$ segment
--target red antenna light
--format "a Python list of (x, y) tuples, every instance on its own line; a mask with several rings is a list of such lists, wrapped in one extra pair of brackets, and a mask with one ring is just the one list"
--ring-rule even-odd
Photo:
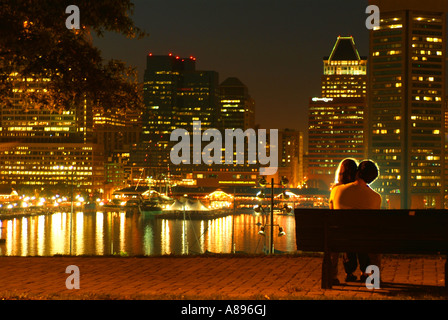
[(172, 53), (169, 53), (169, 56), (172, 56)]
[(176, 56), (176, 59), (179, 59), (179, 56)]

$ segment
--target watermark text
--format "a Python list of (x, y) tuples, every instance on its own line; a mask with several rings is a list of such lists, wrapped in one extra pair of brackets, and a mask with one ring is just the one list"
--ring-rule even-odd
[(80, 11), (78, 6), (74, 5), (68, 5), (66, 9), (66, 13), (71, 15), (67, 17), (65, 24), (67, 29), (80, 29)]
[(69, 265), (66, 269), (65, 273), (70, 273), (70, 276), (67, 277), (66, 282), (66, 288), (70, 290), (75, 289), (80, 289), (80, 271), (78, 266), (74, 265)]
[[(217, 129), (207, 129), (202, 134), (201, 125), (201, 121), (194, 121), (193, 125), (192, 140), (189, 132), (184, 129), (177, 129), (173, 130), (170, 137), (170, 141), (180, 141), (171, 149), (170, 156), (171, 162), (176, 165), (183, 164), (201, 164), (202, 162), (206, 164), (245, 164), (245, 158), (246, 140), (247, 142), (247, 164), (256, 164), (258, 159), (259, 164), (270, 166), (260, 168), (260, 175), (271, 175), (276, 173), (278, 169), (278, 129), (271, 129), (269, 134), (270, 138), (269, 146), (267, 143), (267, 133), (265, 129), (259, 129), (257, 135), (254, 129), (248, 129), (244, 131), (241, 129), (225, 129), (224, 142), (221, 132)], [(210, 142), (203, 149), (202, 142)], [(191, 159), (191, 145), (193, 150)], [(266, 154), (269, 147), (269, 156)], [(223, 158), (223, 149), (225, 150)], [(233, 158), (235, 153), (236, 159)]]
[(366, 26), (368, 30), (371, 30), (380, 26), (380, 10), (378, 6), (374, 5), (369, 5), (366, 9), (366, 14), (370, 14), (365, 23)]

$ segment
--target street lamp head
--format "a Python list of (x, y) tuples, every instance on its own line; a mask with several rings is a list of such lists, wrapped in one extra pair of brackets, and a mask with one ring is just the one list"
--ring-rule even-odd
[(285, 204), (283, 209), (285, 209), (283, 210), (287, 213), (290, 213), (292, 211), (292, 207), (291, 207), (286, 204)]
[(258, 182), (261, 187), (265, 187), (267, 184), (267, 182), (265, 178), (263, 176)]
[(281, 185), (284, 186), (288, 185), (289, 181), (284, 175), (281, 180)]

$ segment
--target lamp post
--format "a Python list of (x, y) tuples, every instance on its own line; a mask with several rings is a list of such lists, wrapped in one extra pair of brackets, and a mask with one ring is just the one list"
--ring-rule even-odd
[(236, 207), (236, 188), (234, 188), (233, 201), (233, 207), (232, 224), (232, 253), (235, 253), (236, 251), (235, 245), (236, 247), (235, 240), (235, 225)]
[(188, 200), (188, 196), (189, 195), (185, 194), (184, 195), (181, 199), (183, 203), (183, 252), (184, 254), (188, 254), (188, 248), (186, 230), (186, 205)]
[(70, 232), (69, 230), (70, 236), (69, 234), (70, 240), (70, 255), (72, 255), (72, 234), (73, 216), (73, 205), (74, 207), (73, 196), (74, 192), (73, 191), (73, 180), (74, 176), (73, 175), (74, 173), (73, 168), (74, 170), (73, 166), (68, 167), (71, 171), (71, 205), (70, 224)]
[[(270, 182), (271, 189), (271, 193), (270, 214), (270, 244), (269, 253), (272, 254), (274, 253), (274, 243), (273, 239), (274, 235), (274, 186), (276, 185), (274, 182), (274, 178), (271, 178), (271, 184)], [(263, 176), (258, 182), (260, 186), (264, 188), (265, 187), (269, 184)], [(287, 185), (289, 181), (285, 178), (287, 177), (282, 177), (281, 182), (281, 183), (277, 185), (283, 186)], [(279, 227), (280, 230), (279, 235), (283, 235), (284, 233), (283, 228)]]

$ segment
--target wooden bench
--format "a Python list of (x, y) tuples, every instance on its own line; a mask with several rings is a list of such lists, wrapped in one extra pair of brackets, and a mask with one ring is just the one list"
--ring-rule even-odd
[[(295, 209), (296, 239), (297, 249), (302, 251), (315, 252), (324, 252), (324, 257), (322, 267), (322, 288), (329, 289), (333, 286), (331, 274), (332, 267), (330, 257), (332, 253), (355, 252), (389, 254), (448, 254), (448, 210), (342, 210), (320, 209)], [(448, 288), (448, 261), (445, 261), (445, 288)]]

